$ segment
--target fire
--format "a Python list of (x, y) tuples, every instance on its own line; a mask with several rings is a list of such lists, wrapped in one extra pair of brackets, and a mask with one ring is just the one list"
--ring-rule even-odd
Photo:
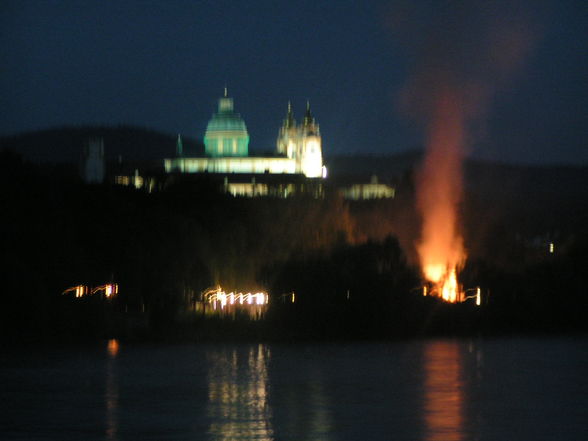
[(425, 267), (423, 270), (427, 279), (433, 283), (433, 289), (429, 291), (434, 295), (435, 295), (450, 303), (454, 303), (463, 301), (463, 293), (457, 279), (457, 272), (455, 267), (448, 270), (445, 270), (441, 273), (438, 265), (432, 265), (429, 267)]
[(459, 230), (458, 209), (462, 196), (462, 172), (461, 165), (463, 158), (465, 123), (461, 100), (458, 93), (453, 88), (443, 88), (437, 93), (427, 130), (427, 153), (419, 175), (417, 191), (417, 206), (422, 218), (422, 229), (420, 241), (417, 248), (424, 278), (433, 285), (430, 293), (452, 303), (463, 301), (463, 295), (457, 279), (457, 273), (466, 258), (462, 237)]
[[(400, 96), (401, 108), (423, 125), (425, 132), (426, 155), (416, 180), (417, 210), (422, 220), (422, 230), (417, 246), (418, 257), (423, 278), (427, 281), (429, 292), (449, 302), (465, 301), (466, 297), (456, 278), (467, 258), (459, 218), (463, 187), (462, 163), (468, 146), (480, 127), (493, 94), (518, 67), (532, 43), (534, 31), (533, 18), (516, 2), (499, 2), (499, 7), (488, 14), (488, 2), (436, 2), (447, 3), (424, 21), (415, 18), (424, 17), (417, 2), (397, 2), (399, 6), (393, 6), (391, 23), (402, 44), (412, 51), (413, 65), (407, 82)], [(509, 17), (509, 19), (496, 21), (495, 17)], [(417, 28), (410, 23), (419, 23)]]

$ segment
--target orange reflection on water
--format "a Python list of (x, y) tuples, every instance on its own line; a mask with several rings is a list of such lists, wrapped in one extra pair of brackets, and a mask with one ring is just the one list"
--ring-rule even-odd
[(460, 441), (464, 439), (463, 392), (463, 382), (461, 369), (462, 359), (458, 343), (449, 341), (433, 341), (426, 344), (424, 348), (424, 408), (425, 430), (424, 441)]
[(115, 358), (119, 351), (119, 343), (117, 339), (109, 339), (107, 345), (107, 350), (110, 357)]
[(116, 357), (119, 351), (119, 343), (117, 339), (110, 339), (107, 344), (107, 351), (109, 358), (106, 368), (106, 385), (104, 398), (106, 414), (106, 435), (105, 439), (111, 441), (118, 441), (118, 416), (119, 398), (118, 375), (116, 364)]

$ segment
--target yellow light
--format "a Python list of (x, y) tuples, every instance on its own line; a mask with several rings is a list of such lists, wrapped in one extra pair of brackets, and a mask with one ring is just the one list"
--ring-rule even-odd
[(480, 287), (477, 287), (476, 292), (476, 305), (479, 306), (481, 305), (481, 291)]
[(425, 275), (427, 279), (435, 283), (440, 282), (445, 275), (446, 277), (447, 268), (442, 264), (431, 264), (426, 266), (424, 270)]
[(423, 287), (423, 296), (427, 296), (427, 287), (425, 284)]
[(292, 293), (291, 298), (291, 302), (294, 303), (295, 301), (295, 293)]
[(424, 286), (423, 291), (423, 295), (431, 294), (440, 297), (445, 301), (451, 303), (461, 302), (464, 301), (464, 295), (457, 281), (456, 268), (446, 268), (441, 265), (430, 265), (425, 268), (424, 272), (426, 279), (433, 283), (433, 288), (429, 294)]
[(264, 305), (269, 303), (269, 295), (264, 292), (250, 293), (235, 292), (225, 293), (220, 286), (218, 288), (210, 289), (203, 293), (204, 301), (208, 303), (213, 303), (213, 308), (216, 309), (216, 302), (219, 302), (222, 308), (228, 305), (233, 305), (238, 304), (242, 305), (246, 303), (249, 305)]

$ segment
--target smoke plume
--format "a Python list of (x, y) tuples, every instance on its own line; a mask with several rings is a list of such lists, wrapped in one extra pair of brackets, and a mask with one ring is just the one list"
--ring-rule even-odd
[[(465, 261), (466, 253), (461, 232), (459, 209), (463, 194), (462, 163), (474, 136), (483, 128), (483, 121), (493, 93), (513, 75), (528, 52), (536, 32), (524, 3), (513, 1), (505, 2), (471, 1), (425, 2), (396, 2), (391, 9), (390, 24), (411, 62), (410, 74), (400, 97), (400, 106), (403, 112), (422, 124), (425, 133), (426, 155), (417, 176), (417, 210), (422, 219), (421, 236), (416, 246), (423, 274), (428, 281), (438, 284), (439, 295), (450, 277), (455, 281), (455, 273)], [(460, 301), (454, 294), (450, 301)]]

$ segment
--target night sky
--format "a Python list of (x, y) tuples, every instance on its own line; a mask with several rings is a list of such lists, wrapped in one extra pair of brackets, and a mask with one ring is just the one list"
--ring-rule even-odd
[[(486, 8), (486, 2), (471, 1), (465, 14), (459, 2), (446, 1), (310, 0), (218, 0), (116, 1), (94, 0), (51, 1), (3, 0), (0, 4), (0, 68), (1, 136), (65, 125), (135, 125), (200, 139), (225, 85), (249, 128), (252, 151), (272, 150), (289, 99), (297, 118), (301, 118), (308, 98), (322, 130), (324, 155), (360, 153), (371, 154), (399, 153), (423, 144), (423, 128), (403, 110), (400, 97), (417, 64), (427, 67), (422, 48), (435, 39), (434, 29), (458, 29), (444, 36), (456, 39), (458, 49), (471, 42), (467, 51), (452, 53), (452, 40), (446, 41), (447, 60), (455, 59), (467, 67), (470, 53), (478, 53), (476, 44), (485, 40), (485, 30), (476, 26), (480, 17), (492, 16), (509, 24), (512, 2), (494, 2), (495, 8)], [(588, 8), (586, 0), (518, 1), (518, 30), (528, 37), (525, 50), (505, 80), (496, 82), (478, 114), (471, 140), (471, 155), (508, 162), (538, 164), (588, 164)], [(510, 51), (508, 43), (499, 50)]]

